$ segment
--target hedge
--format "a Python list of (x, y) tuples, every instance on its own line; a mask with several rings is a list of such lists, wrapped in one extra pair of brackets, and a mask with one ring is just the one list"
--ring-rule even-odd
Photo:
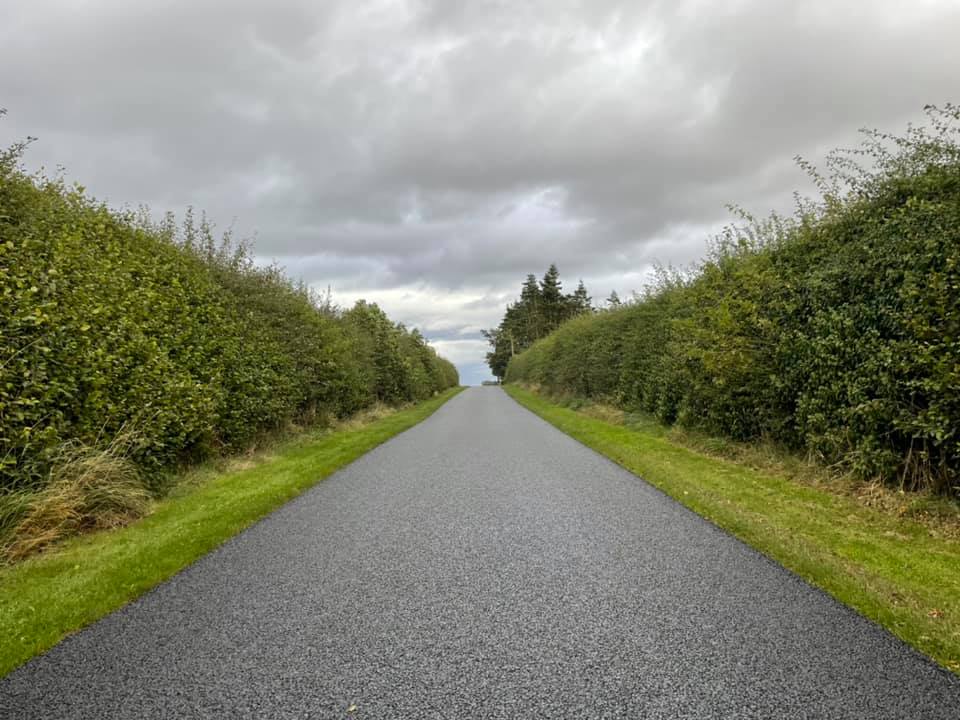
[(214, 453), (241, 448), (257, 435), (292, 422), (347, 415), (376, 402), (399, 404), (424, 398), (459, 383), (455, 367), (437, 355), (422, 336), (390, 321), (376, 305), (361, 303), (346, 311), (288, 279), (278, 268), (255, 266), (242, 245), (215, 239), (208, 223), (189, 216), (179, 227), (169, 218), (156, 224), (142, 213), (116, 212), (88, 197), (81, 187), (68, 187), (60, 180), (25, 174), (20, 165), (24, 144), (0, 154), (0, 491), (43, 487), (53, 461), (67, 446), (104, 446), (122, 430), (134, 433), (133, 459), (155, 486), (169, 469)]
[(768, 439), (814, 455), (864, 478), (881, 479), (904, 487), (956, 493), (960, 466), (960, 146), (957, 142), (957, 107), (928, 108), (932, 128), (911, 128), (903, 137), (867, 132), (859, 150), (831, 154), (828, 176), (814, 175), (824, 193), (818, 201), (801, 201), (794, 217), (757, 220), (748, 215), (717, 238), (709, 256), (692, 273), (662, 273), (658, 282), (626, 307), (573, 320), (510, 361), (506, 380), (540, 385), (549, 391), (603, 399), (628, 408), (652, 413), (666, 423), (678, 423), (739, 440)]

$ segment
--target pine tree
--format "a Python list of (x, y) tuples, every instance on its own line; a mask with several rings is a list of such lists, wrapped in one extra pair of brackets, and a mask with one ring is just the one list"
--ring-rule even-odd
[(540, 295), (543, 307), (544, 327), (544, 335), (556, 329), (562, 322), (565, 314), (564, 310), (565, 300), (563, 293), (558, 270), (555, 264), (551, 264), (540, 283)]
[(526, 346), (544, 335), (543, 328), (543, 320), (541, 316), (541, 292), (535, 275), (528, 274), (521, 291), (520, 304), (522, 308), (523, 324), (523, 334), (522, 341)]
[(481, 331), (492, 348), (487, 354), (487, 362), (495, 376), (502, 380), (511, 357), (524, 351), (538, 340), (548, 335), (568, 319), (577, 315), (593, 311), (592, 301), (582, 280), (574, 293), (567, 295), (563, 293), (558, 268), (552, 263), (539, 283), (535, 275), (529, 273), (522, 286), (519, 300), (508, 305), (498, 327)]
[(570, 297), (571, 315), (575, 316), (580, 314), (592, 312), (592, 299), (589, 295), (582, 279), (581, 279), (575, 292)]

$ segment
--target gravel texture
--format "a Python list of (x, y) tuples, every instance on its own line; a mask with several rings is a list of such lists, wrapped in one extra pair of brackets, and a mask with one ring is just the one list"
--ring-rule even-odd
[(0, 716), (7, 718), (548, 718), (960, 718), (960, 682), (882, 630), (520, 407), (498, 388), (475, 388), (458, 395), (429, 419), (356, 461), (139, 600), (77, 634), (0, 681)]

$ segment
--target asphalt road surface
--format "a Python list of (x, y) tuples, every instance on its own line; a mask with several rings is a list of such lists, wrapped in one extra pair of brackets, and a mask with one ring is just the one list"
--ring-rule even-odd
[(457, 396), (428, 420), (361, 458), (139, 600), (75, 636), (0, 681), (0, 717), (13, 718), (585, 718), (960, 718), (960, 682), (883, 631), (522, 408), (498, 388), (475, 388)]

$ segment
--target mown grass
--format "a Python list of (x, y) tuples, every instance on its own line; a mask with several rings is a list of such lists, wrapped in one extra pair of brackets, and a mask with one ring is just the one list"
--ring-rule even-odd
[(885, 628), (955, 673), (960, 674), (960, 541), (935, 532), (922, 523), (863, 505), (852, 498), (697, 452), (673, 442), (661, 427), (640, 423), (630, 426), (616, 425), (552, 403), (526, 389), (510, 384), (505, 389), (514, 399), (561, 430), (643, 478), (700, 515), (728, 531)]
[(234, 535), (327, 476), (388, 439), (422, 421), (459, 391), (458, 387), (408, 409), (402, 410), (360, 426), (352, 423), (332, 431), (313, 432), (285, 442), (247, 463), (252, 467), (220, 473), (208, 469), (197, 472), (183, 482), (145, 518), (126, 527), (75, 538), (49, 552), (0, 569), (0, 677), (32, 657), (52, 647), (65, 636), (110, 613), (181, 570)]

